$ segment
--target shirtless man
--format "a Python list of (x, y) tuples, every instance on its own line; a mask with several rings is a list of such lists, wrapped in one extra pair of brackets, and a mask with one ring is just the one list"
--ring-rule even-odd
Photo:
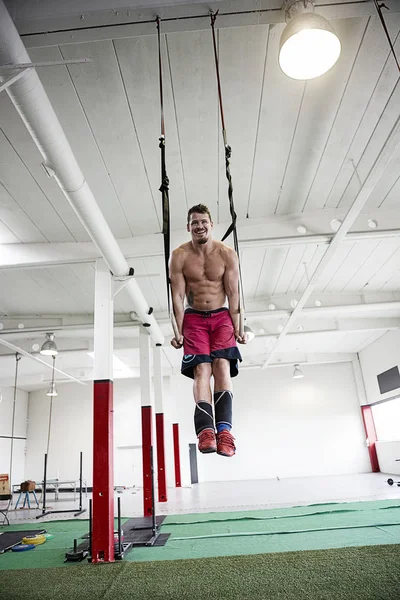
[[(191, 233), (191, 240), (173, 251), (170, 262), (170, 275), (173, 305), (179, 336), (170, 342), (175, 349), (184, 348), (181, 373), (194, 379), (193, 392), (196, 404), (194, 420), (199, 450), (203, 453), (215, 452), (224, 456), (233, 456), (235, 452), (234, 438), (231, 433), (232, 421), (232, 378), (238, 374), (238, 360), (242, 360), (236, 342), (246, 343), (246, 336), (240, 336), (239, 321), (238, 257), (235, 251), (221, 242), (213, 240), (211, 233), (213, 225), (209, 208), (201, 203), (189, 209), (187, 221), (187, 231)], [(215, 426), (212, 406), (211, 375), (214, 379), (214, 398)], [(185, 311), (185, 298), (188, 306)]]

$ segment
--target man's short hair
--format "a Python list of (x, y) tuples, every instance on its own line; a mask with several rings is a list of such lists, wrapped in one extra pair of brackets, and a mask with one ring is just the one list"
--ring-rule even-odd
[(195, 213), (206, 214), (209, 216), (210, 221), (212, 221), (212, 219), (210, 211), (207, 205), (203, 204), (198, 204), (191, 207), (188, 212), (187, 218), (187, 222), (189, 225), (190, 221), (190, 218), (191, 214)]

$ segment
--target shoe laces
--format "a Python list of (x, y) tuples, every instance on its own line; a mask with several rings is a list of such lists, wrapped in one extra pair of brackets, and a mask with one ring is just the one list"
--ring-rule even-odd
[(231, 433), (227, 430), (222, 430), (221, 432), (217, 434), (218, 438), (218, 441), (223, 444), (229, 445), (233, 447), (235, 446), (234, 443), (234, 439), (235, 439)]
[(199, 437), (202, 441), (205, 440), (211, 440), (215, 439), (215, 433), (214, 431), (210, 429), (207, 429), (200, 432)]

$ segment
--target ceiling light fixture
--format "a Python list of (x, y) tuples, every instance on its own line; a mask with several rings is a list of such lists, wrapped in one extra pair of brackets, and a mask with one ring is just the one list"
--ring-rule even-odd
[(276, 309), (276, 308), (275, 304), (271, 303), (270, 305), (269, 303), (268, 309), (272, 311)]
[(303, 234), (307, 233), (307, 228), (303, 225), (298, 225), (297, 228), (296, 227), (298, 233)]
[(251, 341), (255, 338), (255, 334), (253, 330), (247, 325), (245, 325), (244, 328), (244, 333), (248, 334), (247, 335), (247, 339), (249, 343)]
[(339, 219), (335, 218), (331, 220), (330, 225), (331, 229), (335, 232), (337, 232), (342, 224), (342, 221)]
[(54, 333), (46, 333), (46, 339), (44, 343), (42, 345), (40, 350), (40, 354), (48, 356), (53, 356), (58, 354), (58, 350), (56, 345), (54, 341)]
[(304, 375), (300, 368), (299, 364), (295, 364), (294, 367), (294, 369), (292, 377), (295, 379), (303, 378), (304, 376)]
[(48, 390), (46, 395), (52, 397), (58, 396), (58, 394), (55, 383), (54, 379), (55, 375), (55, 361), (56, 357), (55, 354), (53, 354), (52, 379)]
[(279, 64), (283, 72), (291, 78), (299, 80), (308, 80), (322, 75), (332, 68), (339, 58), (341, 50), (341, 44), (330, 23), (321, 15), (314, 13), (314, 3), (310, 0), (286, 0), (284, 7), (285, 19), (287, 23), (280, 39)]
[(317, 299), (315, 301), (315, 306), (317, 307), (321, 307), (322, 305), (322, 304), (321, 300)]
[(378, 224), (376, 220), (372, 219), (368, 219), (367, 223), (369, 228), (373, 229), (377, 228)]

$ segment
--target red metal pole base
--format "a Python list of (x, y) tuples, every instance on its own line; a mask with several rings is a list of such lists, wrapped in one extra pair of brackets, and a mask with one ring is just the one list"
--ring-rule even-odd
[(173, 427), (173, 436), (174, 454), (175, 476), (175, 487), (181, 487), (181, 475), (180, 458), (179, 435), (179, 424), (174, 422)]
[(166, 470), (165, 472), (165, 453), (164, 430), (164, 413), (156, 413), (156, 431), (157, 453), (158, 486), (158, 502), (167, 502)]
[(362, 414), (366, 436), (369, 444), (368, 447), (372, 471), (373, 472), (380, 472), (380, 469), (377, 455), (376, 446), (377, 436), (371, 406), (361, 406)]
[(94, 386), (93, 422), (94, 420), (93, 439), (94, 450), (93, 455), (93, 490), (92, 545), (92, 563), (105, 562), (114, 562), (114, 502), (113, 469), (113, 382), (109, 380), (96, 380)]
[(143, 513), (145, 517), (152, 515), (153, 496), (152, 491), (151, 455), (152, 435), (152, 406), (142, 406), (142, 441), (143, 485)]

